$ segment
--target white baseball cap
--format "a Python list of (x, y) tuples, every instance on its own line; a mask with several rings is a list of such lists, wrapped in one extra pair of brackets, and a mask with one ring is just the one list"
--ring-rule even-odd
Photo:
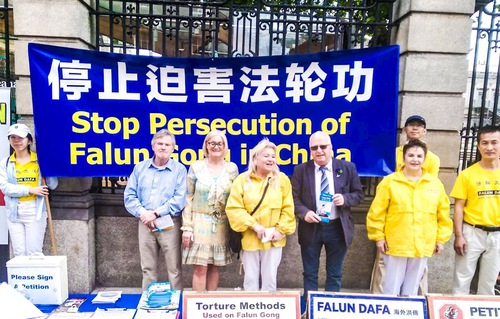
[(31, 131), (27, 125), (18, 123), (10, 126), (8, 130), (8, 137), (12, 136), (10, 135), (15, 135), (20, 137), (22, 138), (26, 138), (28, 135), (29, 133), (31, 136)]

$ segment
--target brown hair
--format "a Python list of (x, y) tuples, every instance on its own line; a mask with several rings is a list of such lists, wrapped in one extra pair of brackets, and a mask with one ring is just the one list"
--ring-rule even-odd
[(408, 143), (403, 146), (403, 159), (409, 149), (417, 147), (422, 148), (424, 151), (424, 156), (426, 156), (428, 150), (426, 145), (423, 141), (417, 140), (409, 140)]

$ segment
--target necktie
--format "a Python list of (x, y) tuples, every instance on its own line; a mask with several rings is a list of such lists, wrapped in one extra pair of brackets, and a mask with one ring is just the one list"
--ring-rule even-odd
[(326, 172), (328, 170), (326, 166), (322, 166), (319, 168), (322, 174), (321, 177), (321, 193), (329, 193), (329, 184)]

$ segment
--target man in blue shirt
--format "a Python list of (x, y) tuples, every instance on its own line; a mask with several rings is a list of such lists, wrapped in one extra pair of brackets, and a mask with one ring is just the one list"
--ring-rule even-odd
[[(167, 273), (172, 289), (183, 290), (181, 262), (181, 213), (185, 206), (186, 198), (186, 177), (187, 171), (184, 165), (170, 158), (175, 146), (175, 136), (167, 130), (163, 129), (156, 133), (151, 141), (154, 156), (137, 164), (128, 180), (124, 195), (125, 208), (131, 214), (140, 220), (138, 230), (140, 256), (143, 275), (142, 288), (146, 289), (150, 283), (158, 281), (158, 267), (160, 252), (163, 254), (166, 264)], [(171, 216), (174, 227), (157, 232), (156, 220), (167, 215)]]

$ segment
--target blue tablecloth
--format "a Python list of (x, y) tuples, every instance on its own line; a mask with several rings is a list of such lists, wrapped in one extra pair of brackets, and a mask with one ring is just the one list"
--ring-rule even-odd
[[(79, 312), (94, 312), (98, 308), (104, 309), (107, 308), (123, 308), (132, 309), (136, 309), (141, 296), (141, 294), (122, 294), (121, 298), (115, 303), (105, 304), (92, 304), (92, 301), (96, 294), (70, 294), (68, 298), (86, 298), (86, 300), (79, 308)], [(44, 313), (49, 313), (59, 307), (59, 305), (35, 305)]]

